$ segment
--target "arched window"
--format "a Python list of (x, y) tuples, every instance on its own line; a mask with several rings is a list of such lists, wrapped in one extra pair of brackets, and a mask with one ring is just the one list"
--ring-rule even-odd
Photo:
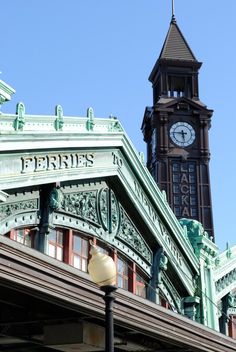
[(34, 230), (30, 228), (17, 228), (19, 229), (14, 229), (9, 232), (6, 236), (15, 241), (24, 245), (28, 247), (34, 247), (34, 244), (35, 230)]
[[(84, 233), (70, 229), (59, 228), (55, 228), (50, 230), (49, 234), (46, 237), (45, 253), (51, 257), (64, 262), (82, 271), (87, 272), (90, 247), (89, 240), (93, 241), (101, 252), (111, 256), (114, 260), (117, 268), (117, 281), (116, 283), (118, 287), (131, 292), (146, 299), (147, 295), (146, 291), (148, 278), (136, 264), (113, 248)], [(34, 242), (35, 230), (28, 228), (18, 228), (10, 231), (7, 236), (13, 240), (30, 247), (34, 247)]]

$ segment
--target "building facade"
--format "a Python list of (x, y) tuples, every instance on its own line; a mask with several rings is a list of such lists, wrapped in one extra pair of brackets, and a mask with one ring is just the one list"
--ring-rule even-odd
[[(105, 253), (113, 257), (117, 268), (117, 289), (114, 309), (115, 351), (192, 351), (225, 352), (236, 351), (235, 333), (236, 287), (236, 247), (229, 248), (221, 255), (212, 237), (198, 220), (184, 216), (179, 221), (168, 203), (168, 189), (161, 191), (144, 163), (143, 156), (136, 151), (121, 124), (116, 118), (94, 118), (93, 108), (89, 108), (86, 117), (64, 117), (62, 106), (57, 105), (54, 116), (27, 115), (23, 103), (18, 103), (15, 115), (1, 113), (0, 118), (0, 278), (0, 350), (13, 352), (68, 351), (104, 351), (104, 304), (101, 291), (92, 283), (87, 271), (91, 239)], [(170, 105), (163, 104), (163, 114), (170, 110), (172, 122), (185, 139), (185, 128), (193, 124), (193, 111), (198, 110), (208, 122), (211, 112), (191, 98), (182, 96), (179, 102), (170, 98)], [(187, 121), (179, 131), (178, 123), (182, 119), (177, 113), (177, 104), (187, 104), (191, 123)], [(1, 104), (9, 100), (14, 90), (1, 81)], [(171, 163), (186, 163), (179, 156), (167, 155)], [(179, 31), (176, 23), (172, 21), (170, 32)], [(199, 157), (193, 167), (199, 168), (203, 159)], [(144, 127), (148, 125), (150, 117), (145, 115)], [(203, 158), (208, 170), (208, 152)], [(159, 116), (160, 105), (154, 115)], [(193, 62), (196, 70), (200, 63)], [(195, 126), (196, 139), (199, 132)], [(206, 185), (209, 193), (209, 181)], [(179, 161), (172, 161), (175, 156)]]

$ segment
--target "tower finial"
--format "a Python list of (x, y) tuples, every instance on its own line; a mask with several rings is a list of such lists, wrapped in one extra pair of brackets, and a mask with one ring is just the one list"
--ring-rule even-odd
[(174, 7), (175, 3), (174, 0), (172, 0), (172, 17), (171, 21), (172, 23), (176, 23), (175, 12), (175, 5)]

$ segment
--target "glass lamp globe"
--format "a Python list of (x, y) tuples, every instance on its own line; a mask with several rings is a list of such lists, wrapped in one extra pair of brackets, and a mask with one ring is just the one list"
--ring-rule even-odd
[(93, 281), (94, 282), (98, 285), (102, 287), (105, 286), (114, 286), (116, 283), (116, 266), (112, 258), (109, 256), (103, 253), (99, 252), (98, 248), (90, 242), (91, 246), (90, 254), (92, 255), (88, 265), (88, 271)]

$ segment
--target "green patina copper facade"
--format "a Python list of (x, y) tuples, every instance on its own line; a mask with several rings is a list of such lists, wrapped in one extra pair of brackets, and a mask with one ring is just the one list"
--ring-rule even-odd
[(235, 307), (236, 271), (236, 251), (234, 247), (221, 254), (200, 223), (196, 220), (186, 219), (177, 220), (167, 202), (165, 194), (160, 191), (143, 163), (143, 159), (134, 148), (119, 121), (115, 118), (102, 119), (94, 117), (93, 109), (89, 108), (86, 118), (64, 116), (61, 105), (56, 107), (56, 116), (34, 116), (25, 114), (25, 107), (21, 102), (17, 107), (16, 115), (1, 114), (0, 121), (1, 156), (0, 161), (0, 186), (3, 201), (0, 205), (0, 236), (6, 236), (12, 229), (31, 228), (36, 230), (35, 249), (48, 255), (48, 236), (54, 228), (68, 228), (80, 231), (86, 236), (96, 238), (115, 249), (125, 257), (136, 264), (145, 275), (148, 283), (147, 298), (160, 305), (163, 296), (170, 309), (204, 325), (227, 334), (228, 316), (234, 314)]
[[(236, 338), (236, 245), (221, 253), (214, 241), (208, 166), (210, 157), (208, 135), (212, 113), (199, 99), (198, 84), (198, 71), (201, 66), (179, 29), (172, 9), (173, 15), (167, 36), (158, 59), (149, 78), (153, 85), (153, 106), (146, 108), (142, 128), (147, 146), (147, 168), (144, 161), (144, 155), (136, 151), (117, 117), (97, 118), (92, 107), (87, 108), (86, 117), (66, 116), (61, 105), (57, 105), (53, 116), (27, 114), (23, 102), (17, 103), (15, 114), (6, 114), (0, 110), (0, 326), (0, 350), (15, 351), (98, 351), (104, 350), (104, 323), (102, 294), (92, 282), (87, 272), (91, 240), (104, 252), (113, 257), (117, 270), (115, 318), (115, 352), (130, 351), (236, 352), (236, 343), (226, 336)], [(15, 90), (0, 79), (0, 107), (10, 99)]]

